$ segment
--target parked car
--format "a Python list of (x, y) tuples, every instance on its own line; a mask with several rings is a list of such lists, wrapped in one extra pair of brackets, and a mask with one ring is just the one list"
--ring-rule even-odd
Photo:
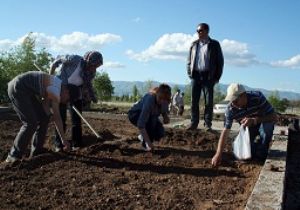
[(218, 118), (222, 118), (223, 120), (224, 116), (228, 103), (230, 102), (226, 101), (222, 101), (219, 103), (214, 105), (213, 112), (215, 117)]

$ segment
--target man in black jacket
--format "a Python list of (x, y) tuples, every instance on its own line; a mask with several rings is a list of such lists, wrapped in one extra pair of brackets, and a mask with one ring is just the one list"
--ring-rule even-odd
[(187, 61), (187, 73), (191, 80), (192, 92), (191, 120), (191, 123), (187, 130), (193, 130), (197, 129), (199, 121), (199, 103), (202, 90), (203, 91), (205, 103), (204, 120), (204, 125), (206, 130), (211, 130), (212, 123), (213, 107), (213, 101), (214, 85), (219, 82), (223, 70), (224, 60), (221, 48), (219, 42), (213, 39), (208, 36), (209, 32), (209, 25), (205, 23), (200, 23), (197, 28), (199, 39), (193, 42), (190, 49)]

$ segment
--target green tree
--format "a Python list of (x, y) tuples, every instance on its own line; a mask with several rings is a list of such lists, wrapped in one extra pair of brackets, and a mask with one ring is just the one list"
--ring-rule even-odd
[(32, 33), (29, 33), (22, 42), (20, 46), (18, 46), (0, 54), (0, 102), (8, 102), (7, 91), (7, 83), (13, 78), (19, 74), (29, 71), (37, 71), (33, 64), (36, 62), (39, 66), (45, 70), (49, 67), (52, 58), (51, 54), (46, 51), (46, 48), (39, 51), (36, 51), (35, 39), (32, 37)]
[(191, 93), (192, 91), (191, 84), (187, 84), (185, 87), (184, 92), (184, 100), (185, 104), (189, 104), (190, 106), (191, 102)]
[(222, 94), (219, 84), (216, 84), (214, 88), (214, 104), (216, 104), (220, 102), (225, 99), (225, 95), (223, 94)]
[(178, 91), (176, 90), (180, 89), (178, 85), (174, 85), (172, 89), (172, 95), (173, 95)]
[(268, 98), (268, 100), (271, 104), (275, 110), (275, 111), (280, 112), (284, 112), (288, 107), (289, 103), (287, 99), (280, 100), (279, 93), (280, 92), (276, 91), (272, 93)]
[(148, 91), (154, 87), (154, 83), (153, 85), (154, 82), (153, 81), (149, 79), (149, 80), (146, 81), (146, 85), (145, 83), (143, 90), (144, 88), (143, 92), (145, 93), (150, 92)]
[(107, 101), (111, 99), (114, 92), (114, 88), (110, 79), (108, 73), (104, 72), (99, 73), (98, 71), (96, 74), (96, 76), (93, 82), (94, 87), (96, 91), (97, 96), (100, 100)]
[(134, 102), (139, 100), (141, 97), (141, 96), (138, 89), (136, 85), (134, 85), (132, 91), (132, 101), (134, 101)]

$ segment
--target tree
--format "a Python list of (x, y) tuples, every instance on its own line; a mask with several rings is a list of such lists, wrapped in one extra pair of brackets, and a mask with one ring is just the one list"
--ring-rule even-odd
[(145, 93), (150, 92), (148, 91), (154, 87), (153, 81), (149, 79), (150, 80), (147, 80), (145, 85), (143, 89), (145, 90), (143, 92)]
[(272, 93), (268, 98), (268, 100), (275, 110), (275, 111), (280, 112), (284, 112), (288, 107), (289, 103), (287, 99), (280, 100), (279, 94), (278, 91), (276, 91)]
[(174, 85), (172, 89), (172, 95), (173, 95), (178, 91), (176, 90), (180, 89), (178, 85)]
[(106, 101), (110, 100), (114, 92), (114, 88), (108, 74), (106, 72), (102, 72), (102, 73), (97, 72), (95, 78), (93, 82), (94, 88), (95, 88), (97, 97), (101, 100)]
[(134, 102), (139, 100), (141, 97), (141, 96), (138, 89), (136, 85), (133, 86), (132, 95), (132, 99)]
[(43, 49), (37, 52), (36, 51), (35, 39), (32, 37), (32, 33), (29, 33), (22, 42), (20, 46), (18, 46), (0, 54), (0, 102), (8, 102), (7, 91), (7, 83), (16, 76), (22, 73), (29, 71), (37, 71), (33, 64), (36, 62), (39, 66), (45, 70), (49, 67), (52, 58), (51, 54), (46, 51), (46, 49)]
[(187, 84), (185, 87), (184, 92), (184, 100), (185, 104), (189, 104), (190, 106), (191, 102), (191, 93), (192, 91), (191, 84)]
[(223, 94), (222, 94), (219, 84), (216, 84), (214, 88), (214, 104), (216, 104), (220, 102), (225, 99), (225, 95)]

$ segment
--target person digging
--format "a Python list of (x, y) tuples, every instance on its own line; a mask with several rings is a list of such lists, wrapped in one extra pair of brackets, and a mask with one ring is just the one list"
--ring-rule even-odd
[(13, 145), (5, 161), (7, 163), (13, 163), (21, 159), (31, 139), (32, 139), (30, 158), (44, 152), (45, 150), (43, 146), (45, 140), (49, 122), (52, 115), (56, 127), (62, 138), (62, 142), (65, 150), (69, 150), (70, 145), (66, 139), (64, 133), (62, 120), (59, 111), (59, 103), (67, 103), (69, 99), (69, 92), (66, 86), (64, 86), (59, 78), (47, 74), (39, 71), (30, 71), (19, 75), (8, 83), (8, 95), (11, 101), (13, 108), (22, 122), (22, 126), (14, 140)]

